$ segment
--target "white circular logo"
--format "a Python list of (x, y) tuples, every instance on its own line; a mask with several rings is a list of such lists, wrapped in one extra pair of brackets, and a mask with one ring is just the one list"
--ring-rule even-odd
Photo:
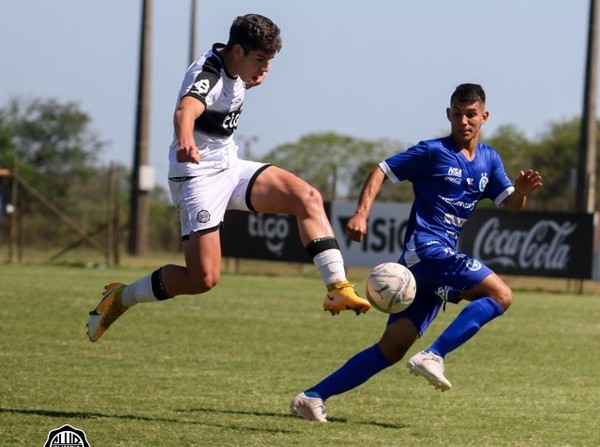
[(470, 259), (466, 262), (466, 266), (468, 270), (473, 271), (477, 271), (481, 269), (482, 267), (481, 263), (478, 261), (474, 259)]
[(196, 217), (199, 222), (201, 223), (205, 223), (209, 221), (210, 219), (210, 213), (206, 210), (200, 210), (202, 211), (198, 212)]

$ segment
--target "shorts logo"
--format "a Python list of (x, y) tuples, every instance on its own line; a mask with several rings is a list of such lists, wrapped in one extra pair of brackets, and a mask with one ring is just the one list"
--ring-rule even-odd
[(481, 269), (482, 267), (481, 263), (478, 261), (474, 259), (469, 259), (466, 263), (466, 268), (471, 271), (477, 271)]
[(58, 428), (53, 430), (48, 433), (48, 437), (43, 447), (62, 447), (66, 446), (71, 447), (91, 447), (86, 438), (86, 435), (84, 431), (66, 424)]
[(201, 210), (201, 211), (197, 213), (196, 219), (201, 223), (205, 223), (209, 221), (210, 219), (210, 213), (206, 210)]
[(435, 291), (436, 295), (445, 302), (449, 301), (448, 300), (448, 295), (450, 290), (451, 290), (450, 286), (441, 286)]

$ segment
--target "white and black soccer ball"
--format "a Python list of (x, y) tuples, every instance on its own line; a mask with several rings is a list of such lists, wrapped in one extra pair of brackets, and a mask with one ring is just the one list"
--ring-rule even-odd
[(366, 295), (368, 300), (375, 308), (384, 313), (391, 314), (399, 312), (405, 309), (413, 302), (416, 292), (416, 281), (410, 270), (406, 267), (400, 264), (393, 262), (385, 262), (374, 267), (369, 274), (366, 281)]

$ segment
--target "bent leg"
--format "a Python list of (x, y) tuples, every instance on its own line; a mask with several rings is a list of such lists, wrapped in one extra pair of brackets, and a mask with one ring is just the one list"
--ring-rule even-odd
[(135, 304), (143, 302), (154, 302), (160, 300), (165, 300), (183, 294), (198, 294), (206, 292), (216, 285), (220, 277), (221, 259), (220, 237), (218, 229), (204, 234), (192, 233), (183, 245), (186, 264), (185, 266), (170, 264), (164, 266), (127, 286), (123, 291), (122, 296), (123, 305), (130, 307)]
[(300, 178), (289, 172), (271, 165), (258, 176), (252, 187), (250, 202), (257, 212), (275, 214), (287, 214), (295, 216), (298, 226), (301, 242), (305, 246), (312, 241), (327, 237), (333, 237), (334, 234), (325, 212), (321, 195), (316, 189)]
[(459, 298), (471, 301), (426, 351), (431, 352), (443, 358), (447, 354), (456, 349), (470, 339), (479, 331), (481, 327), (502, 314), (512, 304), (512, 293), (508, 287), (496, 274), (492, 273), (485, 278), (482, 282), (473, 288), (460, 293)]
[(183, 245), (186, 266), (167, 265), (162, 268), (162, 280), (168, 294), (174, 296), (184, 294), (200, 294), (209, 291), (219, 282), (221, 270), (221, 256), (220, 231), (216, 230), (204, 234), (192, 233)]
[(357, 314), (367, 312), (371, 307), (368, 301), (357, 295), (352, 284), (347, 281), (345, 271), (343, 259), (326, 213), (321, 195), (316, 189), (303, 180), (291, 173), (275, 166), (271, 166), (262, 171), (254, 181), (250, 194), (251, 207), (258, 212), (276, 214), (289, 214), (296, 218), (301, 241), (311, 257), (329, 291), (323, 303), (324, 310), (329, 311), (334, 315), (346, 309), (353, 309)]

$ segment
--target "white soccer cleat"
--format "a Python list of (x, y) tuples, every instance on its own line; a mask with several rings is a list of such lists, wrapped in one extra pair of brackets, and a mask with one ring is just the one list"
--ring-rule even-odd
[(443, 358), (431, 352), (422, 351), (409, 358), (407, 365), (411, 373), (425, 377), (435, 388), (439, 389), (443, 392), (452, 388), (452, 385), (444, 375), (445, 368)]
[(323, 400), (319, 398), (313, 398), (306, 396), (303, 392), (294, 397), (290, 405), (290, 411), (297, 416), (305, 419), (311, 421), (324, 422), (322, 423), (328, 422), (326, 418), (326, 409)]

